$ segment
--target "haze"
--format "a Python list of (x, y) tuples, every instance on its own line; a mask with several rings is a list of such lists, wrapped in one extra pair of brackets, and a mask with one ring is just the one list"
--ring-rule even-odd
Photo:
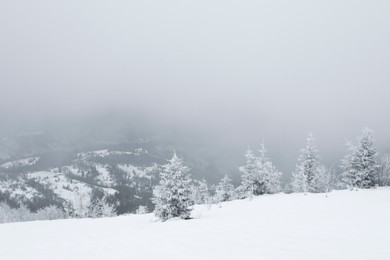
[(0, 104), (1, 128), (4, 134), (25, 128), (41, 128), (45, 121), (53, 119), (60, 121), (106, 113), (120, 114), (125, 117), (137, 116), (170, 128), (192, 130), (212, 141), (205, 142), (205, 146), (218, 142), (220, 149), (234, 149), (242, 155), (247, 145), (256, 146), (263, 139), (271, 152), (270, 156), (281, 163), (289, 164), (284, 169), (292, 169), (300, 148), (304, 145), (307, 134), (311, 131), (315, 133), (324, 159), (329, 162), (340, 157), (345, 151), (345, 138), (353, 139), (367, 125), (375, 130), (379, 152), (390, 151), (390, 124), (388, 119), (390, 88), (390, 1), (303, 1), (253, 1), (202, 0), (194, 1), (116, 1), (41, 1), (20, 1), (2, 0), (0, 4)]

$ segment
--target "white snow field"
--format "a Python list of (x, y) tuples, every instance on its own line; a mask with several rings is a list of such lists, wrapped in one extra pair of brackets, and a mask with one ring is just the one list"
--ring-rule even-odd
[(38, 259), (42, 260), (65, 259), (187, 259), (290, 259), (344, 259), (386, 259), (390, 259), (390, 188), (380, 188), (373, 190), (345, 191), (333, 191), (327, 199), (324, 194), (281, 194), (257, 197), (252, 200), (247, 199), (223, 203), (222, 207), (214, 206), (209, 210), (204, 206), (196, 206), (193, 214), (194, 220), (184, 220), (176, 219), (165, 222), (157, 221), (152, 214), (125, 216), (101, 219), (76, 219), (5, 224), (0, 225), (0, 259)]

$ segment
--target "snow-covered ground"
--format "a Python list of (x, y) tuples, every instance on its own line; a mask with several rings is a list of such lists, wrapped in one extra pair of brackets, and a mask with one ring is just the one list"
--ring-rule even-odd
[(147, 154), (149, 152), (145, 149), (141, 148), (136, 148), (135, 150), (134, 148), (134, 152), (124, 151), (111, 151), (107, 149), (91, 151), (79, 153), (77, 153), (77, 158), (80, 159), (85, 159), (83, 160), (93, 157), (106, 157), (112, 154), (113, 155), (134, 155), (138, 156), (143, 154)]
[(120, 164), (119, 163), (118, 168), (122, 170), (128, 174), (130, 178), (136, 177), (143, 178), (151, 179), (153, 177), (149, 174), (156, 170), (157, 166), (157, 165), (152, 166), (148, 167), (139, 167), (128, 164)]
[(252, 200), (239, 200), (222, 204), (221, 208), (214, 206), (209, 210), (204, 206), (196, 206), (192, 220), (183, 220), (175, 219), (163, 223), (156, 220), (152, 214), (124, 216), (104, 219), (78, 219), (4, 224), (0, 225), (0, 259), (138, 259), (214, 259), (311, 259), (386, 259), (390, 259), (390, 188), (377, 190), (337, 191), (330, 193), (327, 199), (324, 194), (282, 194), (257, 197)]
[[(42, 171), (38, 172), (29, 173), (29, 178), (33, 179), (44, 185), (52, 190), (56, 195), (65, 200), (72, 203), (73, 207), (74, 206), (81, 203), (85, 205), (89, 203), (92, 191), (92, 188), (87, 184), (83, 182), (76, 180), (71, 181), (62, 174), (57, 172), (47, 171)], [(114, 195), (118, 192), (116, 190), (109, 188), (105, 188), (99, 187), (106, 194), (110, 195)]]
[(35, 164), (39, 161), (40, 157), (30, 157), (28, 158), (22, 159), (14, 161), (7, 162), (1, 165), (0, 164), (0, 168), (8, 169), (13, 168), (17, 168)]

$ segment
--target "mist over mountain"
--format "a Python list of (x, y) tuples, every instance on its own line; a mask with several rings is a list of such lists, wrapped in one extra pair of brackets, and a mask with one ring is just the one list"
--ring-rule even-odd
[[(244, 153), (248, 146), (255, 150), (259, 148), (261, 142), (265, 143), (271, 157), (282, 172), (284, 180), (288, 180), (296, 163), (296, 159), (300, 149), (304, 146), (307, 135), (311, 129), (297, 133), (286, 130), (276, 129), (270, 133), (269, 125), (259, 126), (255, 123), (243, 125), (235, 125), (233, 129), (227, 124), (222, 124), (216, 128), (213, 124), (200, 124), (200, 121), (193, 122), (154, 120), (149, 116), (136, 115), (122, 111), (100, 113), (99, 115), (88, 115), (69, 117), (47, 118), (41, 121), (30, 124), (25, 123), (2, 125), (3, 133), (0, 144), (0, 158), (2, 162), (35, 156), (42, 156), (47, 157), (47, 167), (59, 166), (78, 152), (82, 152), (105, 149), (116, 149), (137, 148), (137, 145), (144, 148), (153, 147), (164, 152), (160, 160), (168, 159), (175, 150), (192, 164), (199, 163), (203, 168), (198, 177), (216, 181), (226, 173), (236, 178), (239, 174), (238, 167), (245, 162)], [(338, 164), (346, 150), (345, 143), (347, 139), (354, 142), (354, 136), (359, 134), (360, 128), (343, 131), (347, 136), (328, 137), (335, 130), (331, 128), (319, 129), (315, 133), (323, 161), (326, 165)], [(381, 136), (387, 134), (380, 129), (376, 133), (378, 150), (383, 153), (389, 151), (389, 142)], [(303, 128), (292, 124), (292, 129)]]
[(215, 185), (226, 173), (239, 185), (241, 174), (238, 168), (245, 164), (245, 152), (249, 147), (256, 153), (263, 141), (268, 151), (267, 156), (282, 173), (282, 187), (289, 182), (301, 148), (305, 146), (308, 133), (314, 133), (321, 163), (338, 171), (341, 159), (347, 151), (346, 140), (354, 141), (364, 126), (374, 130), (375, 147), (379, 153), (390, 153), (390, 124), (386, 114), (390, 109), (390, 73), (389, 2), (333, 0), (317, 3), (308, 0), (290, 1), (239, 1), (200, 0), (195, 2), (169, 1), (56, 1), (40, 0), (36, 1), (1, 1), (0, 6), (0, 174), (1, 179), (0, 200), (14, 206), (26, 205), (33, 211), (53, 204), (65, 209), (71, 201), (76, 211), (78, 205), (73, 196), (90, 198), (93, 205), (97, 197), (115, 201), (119, 213), (134, 212), (139, 205), (149, 206), (153, 187), (158, 181), (158, 173), (175, 151), (189, 166), (196, 183), (204, 179)]
[(311, 130), (315, 135), (325, 164), (337, 163), (345, 151), (345, 139), (354, 139), (365, 126), (374, 129), (379, 152), (390, 151), (390, 125), (385, 115), (390, 109), (389, 95), (390, 45), (388, 2), (346, 1), (330, 1), (319, 3), (303, 0), (297, 2), (247, 1), (243, 4), (233, 1), (205, 0), (184, 4), (174, 0), (140, 2), (108, 1), (61, 1), (54, 3), (44, 0), (20, 4), (13, 1), (2, 1), (0, 11), (2, 40), (0, 44), (0, 136), (7, 137), (34, 132), (44, 132), (36, 140), (2, 141), (1, 151), (12, 158), (39, 151), (80, 150), (108, 146), (143, 138), (183, 151), (183, 156), (196, 155), (216, 163), (220, 172), (236, 171), (243, 159), (243, 153), (249, 144), (254, 150), (263, 140), (279, 168), (288, 176), (294, 167), (297, 156)]

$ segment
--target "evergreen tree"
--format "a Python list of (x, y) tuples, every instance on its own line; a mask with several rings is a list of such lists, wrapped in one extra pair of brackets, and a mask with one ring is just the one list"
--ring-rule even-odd
[(319, 190), (326, 193), (326, 198), (328, 193), (329, 192), (334, 188), (336, 183), (335, 172), (334, 166), (333, 165), (329, 168), (328, 169), (323, 166), (319, 167), (319, 175), (318, 173), (319, 181)]
[(343, 183), (350, 188), (369, 188), (374, 186), (378, 179), (379, 171), (379, 166), (377, 162), (377, 155), (376, 150), (374, 144), (374, 139), (372, 135), (372, 130), (366, 128), (362, 130), (362, 135), (357, 138), (358, 144), (354, 146), (351, 142), (347, 143), (350, 153), (346, 155), (342, 161), (342, 170), (343, 168), (342, 179)]
[(298, 158), (298, 163), (293, 173), (293, 178), (292, 185), (295, 192), (312, 192), (314, 193), (322, 191), (321, 186), (321, 169), (319, 153), (314, 143), (315, 138), (311, 132), (307, 140), (307, 144), (305, 148), (301, 150), (301, 154)]
[(379, 159), (379, 186), (389, 186), (390, 184), (390, 154), (382, 154)]
[(306, 194), (308, 190), (307, 183), (307, 178), (305, 174), (304, 168), (302, 164), (298, 164), (292, 175), (292, 188), (294, 192), (298, 193), (302, 192)]
[(262, 194), (270, 194), (275, 193), (280, 191), (280, 178), (281, 174), (272, 163), (266, 156), (267, 151), (264, 145), (265, 144), (261, 144), (261, 147), (259, 151), (260, 155), (260, 157), (258, 157), (257, 164), (260, 173), (259, 176), (259, 181), (262, 185)]
[(191, 186), (192, 198), (195, 204), (206, 204), (210, 202), (210, 188), (206, 180), (204, 179), (200, 180), (202, 181), (197, 180), (193, 180)]
[(232, 183), (231, 179), (226, 175), (224, 177), (215, 188), (215, 198), (216, 202), (221, 202), (231, 200), (234, 196), (234, 186)]
[(259, 175), (258, 170), (257, 163), (257, 159), (250, 148), (248, 146), (248, 149), (245, 155), (246, 159), (246, 163), (245, 166), (243, 166), (239, 167), (240, 172), (242, 172), (241, 180), (241, 184), (239, 190), (242, 195), (242, 197), (246, 197), (254, 195), (258, 195), (260, 194), (258, 190), (257, 176)]
[(203, 180), (199, 182), (199, 194), (200, 198), (199, 198), (201, 203), (209, 203), (210, 197), (210, 193), (208, 184), (206, 180), (205, 179), (201, 179)]
[(168, 163), (164, 165), (160, 174), (160, 184), (154, 188), (153, 193), (154, 197), (151, 199), (155, 205), (155, 215), (164, 221), (174, 217), (179, 217), (185, 219), (189, 218), (192, 210), (192, 206), (194, 203), (191, 192), (191, 179), (189, 173), (190, 169), (185, 165), (182, 159), (177, 157), (176, 152)]
[(246, 165), (239, 168), (242, 173), (242, 181), (240, 189), (243, 193), (250, 196), (255, 195), (269, 194), (278, 192), (280, 189), (280, 183), (279, 181), (281, 173), (276, 169), (272, 163), (266, 156), (266, 150), (264, 144), (262, 144), (260, 150), (259, 149), (260, 156), (256, 157), (250, 149), (247, 150), (246, 156), (247, 160)]

